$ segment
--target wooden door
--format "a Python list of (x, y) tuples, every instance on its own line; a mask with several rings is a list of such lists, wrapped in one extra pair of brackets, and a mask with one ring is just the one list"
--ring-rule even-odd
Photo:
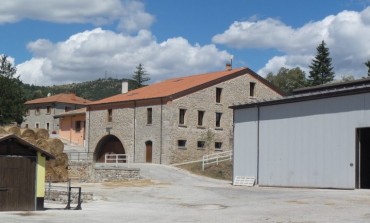
[(0, 211), (30, 211), (35, 210), (35, 204), (36, 196), (35, 197), (36, 172), (35, 174), (36, 166), (35, 157), (0, 157)]
[(152, 161), (152, 142), (150, 141), (148, 142), (146, 142), (146, 163), (151, 163)]

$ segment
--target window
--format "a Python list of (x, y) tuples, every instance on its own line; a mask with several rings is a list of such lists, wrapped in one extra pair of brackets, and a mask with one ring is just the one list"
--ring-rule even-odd
[(50, 126), (50, 124), (48, 123), (46, 123), (46, 129), (49, 130)]
[(255, 95), (255, 87), (256, 83), (252, 82), (250, 82), (250, 97), (254, 97)]
[(38, 106), (35, 110), (35, 115), (39, 115), (40, 113), (40, 108)]
[(219, 127), (217, 128), (221, 127), (221, 121), (222, 113), (220, 113), (216, 112), (216, 127)]
[(29, 125), (27, 124), (25, 124), (25, 128), (28, 128)]
[(222, 149), (222, 142), (215, 142), (215, 150), (217, 151), (221, 151)]
[(186, 109), (180, 109), (179, 112), (179, 124), (181, 125), (185, 125), (185, 117)]
[(75, 128), (76, 132), (80, 132), (81, 128), (81, 121), (76, 121), (75, 124)]
[(186, 148), (186, 140), (178, 140), (177, 145), (178, 143), (178, 148), (182, 148), (182, 149)]
[(51, 114), (51, 106), (47, 106), (46, 108), (46, 112), (47, 114)]
[(152, 124), (152, 108), (147, 108), (147, 124), (150, 125)]
[(28, 108), (26, 111), (26, 115), (29, 116), (30, 114), (30, 110)]
[(206, 111), (198, 111), (198, 126), (203, 126), (203, 120), (205, 112)]
[(39, 123), (35, 123), (35, 128), (39, 128)]
[(65, 112), (67, 112), (71, 110), (71, 107), (66, 106), (65, 108)]
[(108, 122), (112, 122), (112, 109), (108, 109), (107, 112), (108, 112), (107, 116), (107, 120)]
[(200, 149), (204, 149), (205, 145), (205, 141), (197, 141), (197, 148)]
[(221, 103), (221, 100), (222, 88), (216, 88), (216, 103)]

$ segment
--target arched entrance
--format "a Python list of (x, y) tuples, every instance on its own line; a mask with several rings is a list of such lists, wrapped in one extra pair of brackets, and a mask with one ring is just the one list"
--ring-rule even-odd
[(105, 162), (105, 154), (126, 154), (125, 151), (125, 150), (121, 142), (116, 136), (112, 135), (106, 135), (108, 136), (104, 136), (99, 142), (95, 150), (95, 161), (98, 162)]
[(146, 146), (146, 163), (152, 163), (152, 141), (149, 141), (145, 142)]

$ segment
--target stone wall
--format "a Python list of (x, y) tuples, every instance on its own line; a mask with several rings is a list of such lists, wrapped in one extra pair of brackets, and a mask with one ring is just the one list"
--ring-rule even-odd
[[(62, 191), (63, 190), (57, 190), (51, 189), (53, 190), (46, 190), (45, 193), (45, 200), (60, 202), (60, 203), (67, 204), (68, 202), (68, 194), (67, 189)], [(82, 191), (81, 194), (81, 200), (83, 203), (87, 203), (89, 201), (93, 200), (93, 193), (91, 192), (86, 192)], [(71, 192), (71, 203), (73, 204), (77, 204), (78, 202), (78, 190), (76, 189), (72, 189)]]
[(97, 182), (114, 181), (129, 180), (136, 179), (140, 179), (140, 169), (136, 168), (120, 167), (115, 167), (113, 166), (109, 167), (95, 166), (96, 164), (92, 162), (79, 162), (75, 161), (69, 163), (68, 170), (69, 178), (74, 181), (83, 182)]

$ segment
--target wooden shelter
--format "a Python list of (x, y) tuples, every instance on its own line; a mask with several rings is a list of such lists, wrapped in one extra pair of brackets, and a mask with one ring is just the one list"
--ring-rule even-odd
[(0, 211), (25, 211), (42, 210), (44, 207), (45, 181), (45, 165), (46, 159), (54, 159), (55, 157), (51, 154), (15, 135), (0, 135)]

